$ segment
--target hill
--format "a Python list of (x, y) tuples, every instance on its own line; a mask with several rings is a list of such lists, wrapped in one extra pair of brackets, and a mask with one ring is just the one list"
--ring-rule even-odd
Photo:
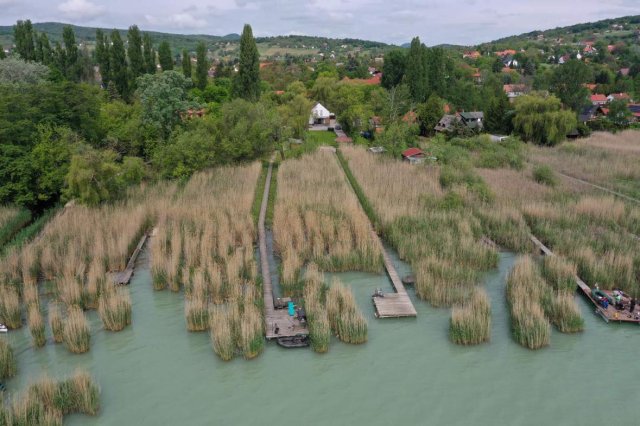
[[(262, 37), (256, 39), (260, 54), (264, 57), (283, 57), (287, 55), (300, 56), (313, 55), (321, 53), (329, 55), (333, 53), (342, 54), (365, 52), (376, 54), (393, 46), (379, 42), (355, 39), (336, 39), (321, 37), (290, 35), (292, 36)], [(237, 56), (240, 36), (236, 34), (229, 34), (224, 36), (204, 35), (188, 35), (148, 31), (143, 31), (149, 33), (156, 47), (163, 41), (168, 41), (176, 54), (184, 49), (195, 51), (197, 44), (202, 41), (206, 43), (213, 56), (220, 58), (231, 58)], [(68, 24), (53, 22), (33, 23), (35, 31), (46, 33), (52, 42), (62, 42), (62, 35), (63, 27)], [(77, 40), (87, 44), (91, 47), (95, 41), (95, 35), (97, 28), (71, 25), (75, 32)], [(0, 26), (0, 45), (7, 46), (13, 45), (13, 26)], [(121, 36), (126, 37), (127, 29), (117, 29)], [(102, 28), (106, 33), (110, 33), (113, 29)]]

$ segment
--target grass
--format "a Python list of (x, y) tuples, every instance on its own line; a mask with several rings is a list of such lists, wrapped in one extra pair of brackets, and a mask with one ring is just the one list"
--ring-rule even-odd
[(69, 308), (66, 320), (65, 321), (63, 334), (64, 336), (64, 341), (69, 351), (73, 353), (83, 353), (89, 351), (90, 347), (90, 341), (91, 337), (89, 324), (83, 312), (80, 308), (74, 306), (74, 307)]
[(456, 344), (467, 345), (475, 345), (490, 341), (491, 333), (491, 316), (490, 301), (488, 296), (485, 291), (479, 289), (474, 291), (471, 297), (464, 304), (456, 306), (452, 309), (449, 332), (450, 339)]
[(338, 280), (335, 278), (326, 294), (326, 305), (328, 318), (330, 326), (336, 336), (345, 343), (358, 344), (366, 343), (368, 336), (368, 329), (366, 320), (357, 306), (352, 292), (348, 289)]
[(279, 167), (279, 182), (273, 230), (276, 250), (281, 259), (281, 284), (286, 295), (300, 294), (303, 281), (300, 275), (301, 268), (307, 263), (313, 262), (322, 270), (335, 272), (353, 270), (377, 272), (382, 269), (381, 252), (377, 241), (371, 234), (370, 223), (332, 153), (324, 151), (320, 151), (295, 160), (288, 160)]
[(265, 218), (265, 227), (269, 229), (273, 228), (273, 220), (275, 212), (275, 205), (277, 197), (277, 189), (278, 181), (277, 177), (280, 163), (274, 162), (273, 164), (272, 173), (269, 192), (269, 196)]
[(111, 331), (122, 331), (126, 326), (131, 324), (132, 318), (132, 309), (130, 296), (127, 289), (112, 289), (101, 294), (99, 301), (98, 313), (103, 323), (104, 329)]
[(30, 211), (16, 207), (0, 206), (0, 249), (6, 244), (23, 228), (30, 222), (32, 217)]
[(17, 373), (17, 361), (13, 349), (8, 342), (4, 339), (0, 339), (0, 380), (8, 379), (14, 377)]

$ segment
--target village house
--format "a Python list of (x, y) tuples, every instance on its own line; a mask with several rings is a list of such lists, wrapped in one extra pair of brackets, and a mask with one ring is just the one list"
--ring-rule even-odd
[(434, 128), (435, 132), (451, 132), (457, 123), (461, 123), (469, 129), (476, 131), (481, 131), (483, 128), (483, 124), (484, 116), (483, 112), (474, 111), (472, 112), (461, 112), (454, 115), (450, 114), (445, 114)]
[(330, 126), (332, 118), (336, 117), (326, 108), (320, 103), (316, 103), (311, 112), (309, 119), (309, 126)]
[(618, 72), (619, 75), (625, 77), (629, 76), (630, 68), (621, 68)]
[(607, 104), (608, 100), (607, 96), (603, 94), (594, 94), (590, 96), (590, 100), (592, 104), (592, 105), (599, 106)]
[(514, 55), (508, 55), (504, 57), (503, 58), (502, 60), (504, 67), (514, 68), (517, 68), (519, 64), (517, 60), (512, 56)]
[(610, 94), (607, 98), (607, 102), (613, 102), (614, 100), (618, 100), (623, 101), (628, 103), (633, 101), (632, 100), (629, 94), (625, 93), (612, 93), (614, 94)]
[(463, 59), (470, 59), (475, 60), (479, 58), (480, 58), (481, 55), (479, 51), (465, 51), (463, 54)]
[(517, 97), (524, 95), (529, 90), (525, 84), (506, 84), (502, 86), (505, 93), (506, 93), (510, 103), (513, 103)]
[(425, 154), (421, 149), (417, 148), (410, 148), (402, 152), (402, 157), (403, 161), (409, 162), (411, 164), (419, 164), (423, 162), (425, 158)]
[(498, 51), (494, 54), (500, 57), (505, 57), (510, 55), (512, 56), (516, 54), (517, 53), (515, 50), (511, 49), (506, 49), (508, 50)]

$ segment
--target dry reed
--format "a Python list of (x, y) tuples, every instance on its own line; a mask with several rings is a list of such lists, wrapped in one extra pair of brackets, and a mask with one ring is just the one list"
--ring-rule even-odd
[(360, 344), (367, 341), (367, 324), (366, 320), (357, 306), (353, 293), (342, 284), (338, 279), (334, 279), (326, 295), (326, 304), (329, 323), (331, 328), (340, 340), (347, 343)]
[(13, 349), (7, 341), (3, 339), (0, 339), (0, 378), (2, 380), (11, 378), (15, 376), (17, 372), (17, 361)]
[(45, 324), (38, 306), (34, 305), (30, 305), (28, 309), (27, 321), (34, 345), (34, 346), (39, 347), (43, 347), (46, 343), (45, 328)]
[(17, 291), (14, 287), (6, 286), (0, 286), (0, 322), (6, 325), (10, 329), (16, 329), (22, 327), (22, 321), (19, 296)]
[(98, 313), (103, 323), (104, 329), (111, 331), (122, 331), (126, 326), (131, 324), (132, 318), (132, 309), (130, 296), (128, 290), (121, 288), (105, 291), (100, 297), (99, 302)]
[(491, 313), (489, 297), (484, 289), (476, 289), (468, 300), (463, 305), (454, 306), (451, 316), (449, 334), (452, 341), (457, 344), (468, 345), (474, 345), (490, 341), (491, 331)]
[(75, 307), (68, 308), (68, 312), (64, 327), (64, 340), (67, 347), (72, 353), (82, 353), (87, 352), (90, 348), (90, 326), (81, 308)]
[(49, 324), (53, 337), (55, 343), (62, 343), (64, 340), (64, 321), (61, 314), (59, 305), (55, 303), (49, 303)]

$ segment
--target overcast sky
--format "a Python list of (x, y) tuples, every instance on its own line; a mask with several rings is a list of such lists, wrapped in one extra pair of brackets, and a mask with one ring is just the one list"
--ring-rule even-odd
[(18, 19), (30, 19), (34, 22), (59, 21), (81, 25), (125, 28), (135, 23), (142, 29), (181, 33), (200, 33), (218, 35), (241, 32), (243, 23), (250, 23), (256, 36), (299, 34), (324, 36), (337, 38), (350, 37), (401, 44), (418, 35), (428, 46), (442, 43), (465, 44), (476, 44), (502, 37), (536, 30), (640, 13), (640, 0), (363, 0), (0, 0), (0, 25), (11, 25)]

